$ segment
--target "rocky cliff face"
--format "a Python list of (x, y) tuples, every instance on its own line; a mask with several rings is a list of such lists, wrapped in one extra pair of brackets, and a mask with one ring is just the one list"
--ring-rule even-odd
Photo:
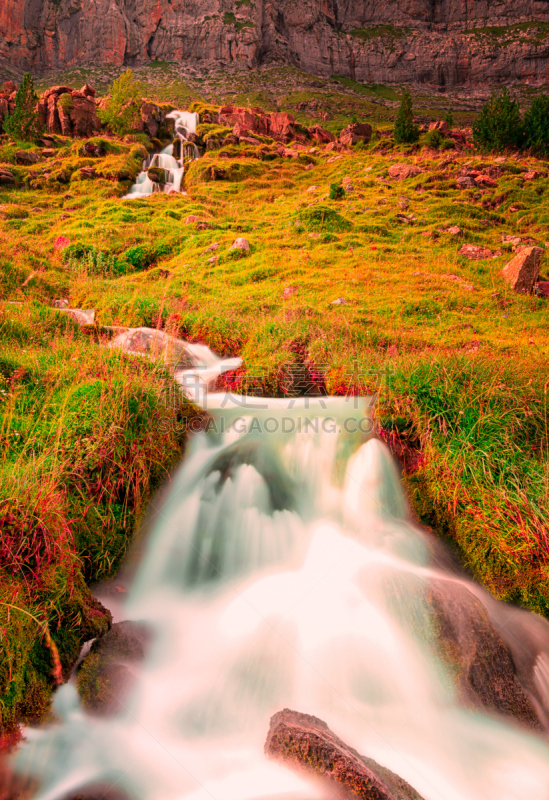
[(549, 82), (549, 0), (400, 0), (196, 0), (4, 0), (0, 5), (0, 65), (18, 70), (41, 71), (85, 64), (137, 65), (151, 59), (221, 65), (239, 62), (253, 67), (264, 60), (282, 59), (318, 75), (338, 74), (369, 82), (418, 82), (443, 87), (512, 80), (545, 84)]

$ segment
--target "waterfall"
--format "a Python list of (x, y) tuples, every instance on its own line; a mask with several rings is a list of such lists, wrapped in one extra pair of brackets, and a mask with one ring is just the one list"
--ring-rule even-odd
[[(136, 182), (131, 188), (129, 192), (123, 199), (136, 199), (152, 195), (157, 192), (168, 193), (173, 191), (179, 193), (181, 189), (186, 163), (199, 158), (199, 152), (196, 145), (188, 141), (189, 134), (195, 133), (199, 122), (199, 116), (196, 112), (180, 111), (174, 111), (166, 115), (168, 119), (174, 119), (175, 134), (180, 143), (180, 159), (175, 159), (174, 154), (174, 147), (173, 143), (164, 148), (161, 152), (148, 157), (143, 163), (143, 170), (138, 176)], [(148, 175), (148, 170), (152, 167), (163, 169), (165, 176), (165, 182), (161, 183), (151, 180)]]
[[(539, 734), (522, 729), (508, 719), (464, 706), (453, 674), (425, 642), (436, 635), (427, 596), (440, 585), (450, 598), (464, 593), (501, 624), (525, 655), (529, 619), (536, 628), (545, 665), (549, 651), (549, 625), (542, 619), (499, 605), (477, 586), (436, 565), (433, 541), (411, 521), (396, 468), (386, 447), (373, 436), (368, 402), (354, 398), (263, 399), (204, 393), (202, 400), (210, 415), (207, 429), (195, 436), (153, 524), (125, 605), (123, 618), (143, 622), (151, 631), (149, 650), (122, 709), (117, 715), (101, 719), (83, 711), (72, 683), (58, 689), (53, 706), (58, 721), (41, 730), (29, 730), (15, 762), (19, 771), (39, 778), (38, 800), (63, 800), (96, 785), (113, 789), (134, 800), (249, 800), (256, 798), (314, 800), (322, 795), (318, 785), (265, 758), (263, 748), (271, 714), (285, 707), (320, 717), (350, 746), (401, 776), (428, 800), (547, 800), (549, 789), (549, 745)], [(547, 680), (539, 678), (537, 700), (547, 708)], [(193, 359), (208, 367), (208, 355), (193, 349)]]

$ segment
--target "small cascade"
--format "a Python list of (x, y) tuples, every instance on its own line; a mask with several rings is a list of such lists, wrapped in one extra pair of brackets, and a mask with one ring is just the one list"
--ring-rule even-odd
[[(167, 118), (174, 120), (177, 143), (173, 143), (164, 148), (161, 152), (148, 156), (143, 163), (143, 170), (138, 176), (135, 184), (131, 187), (130, 192), (122, 199), (136, 199), (149, 196), (155, 193), (169, 193), (173, 191), (180, 193), (186, 166), (189, 162), (199, 158), (199, 151), (196, 144), (188, 141), (188, 136), (196, 131), (200, 116), (196, 112), (178, 111), (172, 111)], [(149, 172), (153, 167), (164, 172), (164, 182), (151, 180)]]
[[(549, 709), (549, 626), (547, 621), (495, 602), (479, 587), (437, 566), (431, 557), (432, 543), (412, 522), (389, 450), (371, 435), (370, 409), (365, 399), (355, 406), (355, 398), (261, 398), (212, 393), (202, 399), (214, 425), (195, 436), (158, 513), (125, 603), (124, 616), (149, 628), (150, 649), (118, 714), (95, 717), (81, 706), (73, 683), (59, 688), (53, 705), (56, 722), (41, 730), (28, 729), (16, 760), (16, 770), (39, 780), (36, 800), (65, 800), (81, 796), (146, 800), (322, 800), (321, 786), (265, 758), (263, 746), (271, 715), (285, 707), (322, 718), (345, 742), (403, 778), (426, 800), (548, 800), (549, 746), (546, 738), (504, 716), (465, 703), (455, 676), (431, 645), (455, 626), (463, 637), (469, 608), (475, 636), (489, 618), (513, 644), (516, 664), (536, 663), (532, 680), (521, 679), (542, 708)], [(206, 349), (152, 336), (140, 329), (116, 344), (154, 357), (164, 355), (183, 371), (209, 365), (212, 357)], [(502, 675), (491, 687), (489, 647), (481, 650), (473, 681), (476, 689), (500, 691)], [(447, 607), (442, 628), (432, 609)], [(463, 653), (474, 656), (475, 642), (467, 640)]]

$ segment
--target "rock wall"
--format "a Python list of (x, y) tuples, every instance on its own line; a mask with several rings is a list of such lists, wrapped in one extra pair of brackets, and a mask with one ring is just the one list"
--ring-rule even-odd
[(91, 62), (133, 66), (151, 59), (187, 62), (209, 66), (240, 62), (252, 67), (265, 60), (282, 59), (320, 75), (339, 74), (370, 82), (423, 82), (440, 88), (512, 80), (549, 83), (549, 0), (502, 0), (495, 5), (491, 0), (344, 0), (199, 0), (32, 0), (4, 0), (0, 5), (0, 67), (38, 72)]

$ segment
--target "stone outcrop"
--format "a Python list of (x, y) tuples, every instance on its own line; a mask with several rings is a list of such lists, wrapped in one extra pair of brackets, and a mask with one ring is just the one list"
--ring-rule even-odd
[(268, 757), (278, 759), (302, 769), (324, 780), (339, 791), (335, 796), (358, 800), (421, 800), (420, 795), (407, 783), (388, 769), (361, 755), (338, 738), (322, 720), (310, 715), (285, 709), (272, 716), (264, 751)]
[[(261, 0), (228, 6), (220, 0), (212, 0), (206, 5), (194, 0), (85, 0), (4, 0), (0, 8), (0, 63), (9, 75), (11, 70), (38, 72), (89, 63), (133, 66), (151, 59), (192, 63), (205, 66), (238, 63), (252, 67), (265, 60), (285, 60), (309, 72), (327, 76), (335, 74), (366, 82), (418, 82), (444, 89), (449, 87), (515, 80), (525, 82), (549, 83), (549, 38), (545, 28), (536, 28), (535, 22), (549, 23), (549, 6), (544, 0), (524, 0), (519, 4), (506, 0), (494, 4), (489, 0), (395, 0), (348, 3), (341, 0), (298, 0), (294, 2)], [(510, 27), (517, 23), (528, 23), (521, 27)]]

